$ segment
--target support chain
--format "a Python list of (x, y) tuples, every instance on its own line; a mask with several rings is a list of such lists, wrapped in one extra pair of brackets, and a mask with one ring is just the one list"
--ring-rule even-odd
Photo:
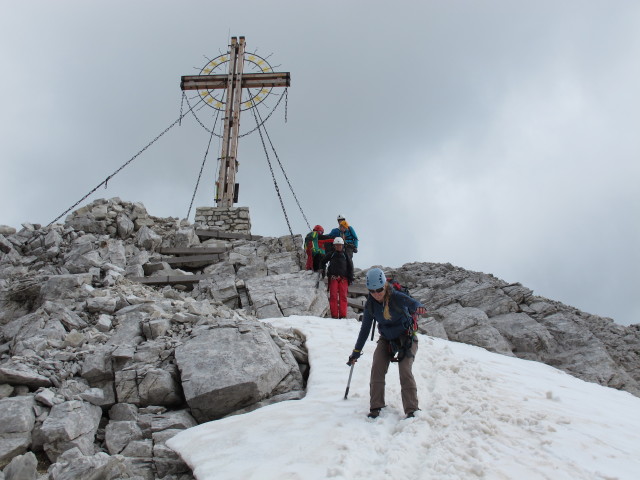
[[(268, 140), (275, 157), (279, 165), (288, 185), (295, 200), (309, 230), (310, 232), (311, 227), (291, 184), (289, 180), (285, 170), (274, 147), (269, 135), (265, 127), (263, 126), (262, 129), (263, 129)], [(259, 111), (257, 111), (257, 115), (261, 120)], [(264, 121), (260, 124), (264, 125)]]
[(182, 120), (181, 119), (193, 110), (202, 100), (201, 100), (188, 110), (180, 115), (174, 122), (165, 129), (130, 159), (90, 191), (74, 204), (53, 220), (46, 226), (50, 226), (71, 211), (103, 185), (106, 187), (109, 180), (121, 171), (166, 133)]
[(213, 136), (215, 129), (219, 116), (220, 111), (218, 110), (212, 129), (212, 133), (210, 136), (209, 140), (198, 177), (193, 194), (186, 218), (189, 218), (192, 207), (196, 194), (206, 161)]
[[(264, 125), (262, 125), (262, 128), (258, 128), (263, 147), (274, 184), (275, 189), (289, 230), (292, 242), (292, 247), (295, 248), (296, 246), (294, 235), (290, 224), (286, 210), (275, 175), (272, 166), (266, 146), (262, 132)], [(252, 100), (253, 106), (252, 110), (257, 125), (260, 127), (260, 125), (256, 111), (257, 109), (255, 104)], [(296, 249), (298, 260), (300, 265), (302, 265), (302, 260), (300, 254), (300, 249)]]

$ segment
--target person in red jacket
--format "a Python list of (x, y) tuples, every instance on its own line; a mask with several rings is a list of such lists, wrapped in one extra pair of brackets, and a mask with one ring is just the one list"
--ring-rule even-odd
[[(326, 254), (323, 258), (321, 264), (322, 272), (322, 276), (328, 275), (329, 281), (328, 281), (330, 309), (332, 318), (346, 318), (347, 314), (348, 300), (348, 287), (353, 281), (353, 264), (351, 259), (344, 250), (344, 241), (340, 236), (333, 240), (334, 251)], [(326, 268), (327, 263), (330, 265)]]
[(304, 246), (307, 257), (305, 268), (307, 270), (320, 271), (320, 264), (325, 253), (325, 244), (333, 242), (333, 237), (324, 234), (324, 230), (322, 226), (316, 225), (310, 233), (305, 238)]

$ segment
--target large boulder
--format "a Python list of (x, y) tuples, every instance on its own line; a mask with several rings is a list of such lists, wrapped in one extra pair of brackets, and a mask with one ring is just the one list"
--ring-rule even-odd
[(442, 324), (449, 339), (464, 343), (471, 343), (475, 345), (480, 346), (494, 352), (512, 355), (511, 351), (511, 347), (508, 343), (500, 334), (498, 330), (489, 324), (489, 320), (487, 314), (482, 310), (472, 307), (464, 307), (458, 304), (454, 304), (437, 310), (442, 317)]
[(292, 315), (296, 314), (301, 315), (324, 316), (328, 309), (328, 301), (323, 282), (319, 281), (318, 274), (311, 271), (302, 271), (249, 279), (245, 283), (252, 306), (258, 318), (272, 318)]
[(113, 455), (121, 453), (130, 442), (144, 439), (143, 438), (143, 433), (136, 421), (110, 421), (105, 428), (105, 444), (110, 454)]
[(41, 294), (43, 300), (52, 300), (54, 301), (63, 298), (73, 297), (76, 289), (85, 286), (90, 286), (92, 282), (93, 276), (91, 273), (82, 273), (80, 274), (68, 274), (51, 276), (46, 281), (42, 287)]
[(13, 385), (25, 385), (32, 388), (47, 387), (51, 385), (51, 379), (40, 374), (35, 370), (27, 365), (19, 362), (10, 360), (10, 361), (0, 365), (0, 384), (5, 383)]
[(209, 299), (222, 303), (232, 308), (236, 308), (238, 301), (238, 293), (236, 285), (236, 276), (234, 266), (227, 262), (220, 262), (204, 269), (205, 273), (211, 276), (205, 280), (201, 281), (194, 291), (194, 295), (198, 298)]
[(60, 455), (57, 462), (50, 466), (48, 470), (49, 480), (76, 480), (80, 479), (95, 480), (114, 480), (122, 478), (131, 478), (131, 475), (122, 456), (111, 456), (103, 452), (99, 452), (91, 455), (86, 455), (78, 448), (71, 448)]
[(118, 402), (144, 406), (154, 405), (163, 406), (176, 406), (182, 404), (181, 388), (175, 372), (159, 368), (152, 368), (144, 364), (135, 364), (115, 373), (115, 389)]
[(458, 302), (464, 307), (475, 307), (485, 312), (490, 317), (496, 315), (519, 311), (517, 303), (500, 289), (490, 284), (481, 284), (458, 297)]
[(216, 419), (261, 400), (268, 396), (290, 372), (291, 368), (282, 358), (281, 348), (276, 345), (264, 325), (243, 323), (235, 326), (202, 330), (175, 350), (175, 358), (180, 371), (184, 395), (193, 415), (200, 423)]
[(4, 474), (4, 480), (36, 480), (37, 476), (37, 457), (31, 452), (26, 452), (28, 453), (13, 458), (9, 464), (0, 475)]
[(548, 330), (528, 315), (524, 313), (506, 313), (508, 314), (497, 315), (489, 319), (489, 323), (513, 346), (512, 352), (520, 358), (537, 359), (539, 355), (546, 355), (557, 347), (555, 340)]
[(31, 444), (32, 438), (31, 433), (34, 427), (35, 422), (34, 407), (35, 402), (33, 396), (22, 396), (6, 398), (0, 400), (0, 464), (18, 455), (25, 453)]
[(142, 226), (138, 231), (136, 238), (136, 245), (147, 250), (153, 251), (162, 244), (162, 237), (146, 226)]
[(44, 450), (51, 461), (55, 462), (62, 453), (76, 447), (85, 455), (91, 455), (95, 454), (94, 445), (95, 436), (103, 412), (100, 407), (78, 400), (71, 400), (52, 407), (49, 415), (42, 424), (41, 431), (44, 441)]

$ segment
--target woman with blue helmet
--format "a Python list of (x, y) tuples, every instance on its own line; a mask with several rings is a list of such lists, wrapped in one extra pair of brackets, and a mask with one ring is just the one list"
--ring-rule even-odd
[(378, 324), (379, 337), (373, 357), (370, 381), (370, 418), (377, 418), (385, 404), (385, 378), (390, 362), (394, 361), (398, 362), (403, 408), (407, 418), (413, 417), (415, 411), (419, 410), (417, 388), (412, 372), (412, 367), (418, 347), (417, 339), (413, 326), (413, 316), (426, 314), (426, 309), (421, 303), (409, 296), (396, 290), (388, 283), (384, 273), (380, 268), (373, 268), (367, 272), (366, 283), (369, 293), (365, 306), (361, 329), (353, 351), (349, 358), (348, 365), (353, 365), (360, 356), (374, 321)]

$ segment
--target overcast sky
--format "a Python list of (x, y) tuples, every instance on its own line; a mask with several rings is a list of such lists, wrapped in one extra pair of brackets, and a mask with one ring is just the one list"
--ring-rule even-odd
[[(394, 267), (410, 262), (445, 262), (523, 284), (538, 294), (626, 324), (640, 323), (640, 223), (640, 3), (633, 1), (329, 1), (317, 2), (283, 1), (44, 1), (14, 2), (0, 0), (0, 223), (19, 228), (22, 222), (48, 224), (112, 173), (179, 117), (181, 105), (180, 75), (197, 74), (209, 59), (226, 52), (230, 35), (245, 35), (248, 51), (267, 57), (276, 70), (292, 72), (284, 123), (284, 101), (265, 125), (310, 224), (332, 228), (339, 212), (353, 225), (362, 241), (355, 265), (363, 269), (375, 264)], [(152, 216), (185, 218), (210, 135), (190, 115), (84, 202), (113, 197), (142, 202)], [(254, 234), (278, 236), (288, 232), (257, 132), (239, 141), (240, 206), (249, 206)], [(215, 136), (193, 207), (213, 205), (216, 160), (221, 144)], [(308, 229), (281, 175), (277, 177), (294, 233), (305, 234)], [(207, 128), (213, 127), (215, 110), (206, 107), (197, 113)], [(242, 114), (243, 133), (256, 126), (250, 110)], [(275, 95), (266, 100), (262, 115), (278, 101)]]

